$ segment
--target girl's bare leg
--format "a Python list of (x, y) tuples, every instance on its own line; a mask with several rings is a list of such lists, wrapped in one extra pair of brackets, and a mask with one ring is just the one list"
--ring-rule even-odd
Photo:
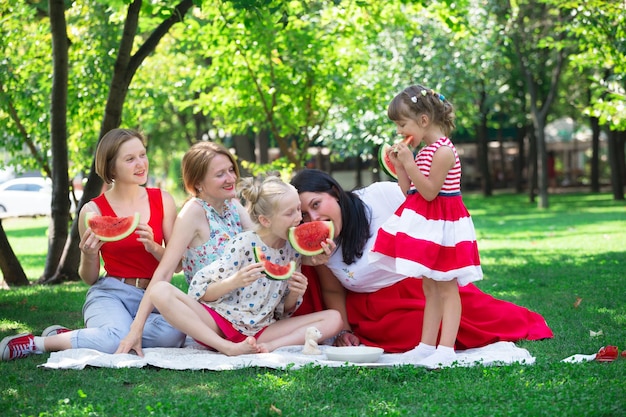
[(308, 327), (315, 327), (322, 333), (321, 341), (334, 336), (343, 328), (343, 321), (338, 311), (334, 310), (325, 310), (305, 315), (293, 317), (278, 321), (267, 327), (263, 333), (258, 338), (259, 347), (262, 352), (270, 352), (282, 346), (297, 345), (303, 344), (305, 340), (305, 332)]
[(423, 289), (425, 297), (425, 304), (421, 341), (427, 345), (436, 346), (443, 313), (442, 306), (440, 299), (439, 288), (434, 280), (429, 278), (423, 277)]
[(454, 347), (460, 324), (461, 312), (461, 303), (457, 281), (455, 278), (454, 280), (437, 282), (439, 294), (441, 300), (443, 317), (442, 315), (440, 345), (450, 347)]
[(260, 349), (254, 337), (249, 337), (244, 341), (237, 343), (226, 340), (221, 331), (211, 316), (200, 303), (169, 283), (165, 282), (159, 282), (154, 284), (150, 297), (152, 302), (162, 315), (171, 325), (197, 340), (229, 356), (234, 356), (242, 354), (259, 353)]

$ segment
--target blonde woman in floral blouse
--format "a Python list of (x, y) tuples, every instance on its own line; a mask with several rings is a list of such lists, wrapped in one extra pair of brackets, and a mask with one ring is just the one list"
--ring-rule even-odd
[[(184, 205), (177, 217), (171, 238), (162, 259), (153, 276), (147, 291), (147, 295), (158, 281), (170, 282), (174, 273), (180, 270), (181, 262), (188, 283), (196, 272), (217, 258), (230, 238), (243, 230), (251, 228), (252, 223), (248, 214), (237, 198), (236, 184), (239, 179), (239, 169), (233, 156), (224, 146), (211, 142), (197, 142), (185, 154), (182, 161), (182, 175), (185, 188), (191, 197)], [(120, 343), (117, 353), (126, 353), (132, 350), (142, 357), (141, 338), (146, 318), (153, 309), (150, 297), (145, 296), (128, 335)]]

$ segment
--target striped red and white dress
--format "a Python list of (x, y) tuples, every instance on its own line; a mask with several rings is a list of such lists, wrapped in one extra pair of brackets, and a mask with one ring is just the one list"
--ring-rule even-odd
[(421, 149), (414, 160), (423, 174), (428, 177), (434, 152), (442, 146), (449, 146), (455, 153), (455, 163), (448, 173), (439, 195), (431, 201), (426, 201), (412, 185), (405, 201), (387, 221), (380, 227), (372, 250), (369, 254), (370, 263), (376, 262), (379, 267), (411, 277), (425, 277), (440, 281), (449, 281), (456, 278), (460, 287), (483, 278), (473, 222), (468, 211), (463, 202), (460, 191), (461, 169), (460, 161), (455, 147), (446, 136), (436, 142)]

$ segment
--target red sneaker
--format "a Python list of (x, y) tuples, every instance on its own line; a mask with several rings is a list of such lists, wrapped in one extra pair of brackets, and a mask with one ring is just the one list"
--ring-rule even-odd
[(24, 333), (18, 335), (5, 337), (0, 343), (0, 360), (5, 361), (26, 357), (37, 352), (34, 343), (34, 336), (29, 333)]
[(596, 355), (595, 360), (601, 362), (610, 362), (616, 360), (619, 352), (617, 346), (607, 346), (601, 348)]

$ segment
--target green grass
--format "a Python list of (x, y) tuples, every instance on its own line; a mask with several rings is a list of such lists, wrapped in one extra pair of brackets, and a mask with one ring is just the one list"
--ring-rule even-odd
[[(486, 200), (477, 195), (464, 196), (477, 230), (485, 279), (478, 284), (485, 292), (541, 312), (555, 333), (554, 339), (534, 342), (524, 341), (517, 343), (536, 357), (536, 364), (485, 368), (479, 367), (429, 371), (408, 367), (367, 369), (358, 367), (336, 368), (307, 367), (299, 370), (270, 370), (257, 367), (234, 371), (176, 371), (153, 368), (127, 369), (44, 370), (36, 367), (48, 358), (48, 354), (0, 364), (0, 415), (67, 416), (197, 416), (416, 416), (626, 416), (626, 357), (611, 363), (566, 364), (559, 361), (575, 353), (594, 353), (602, 346), (612, 344), (626, 350), (626, 208), (624, 202), (613, 202), (610, 195), (565, 194), (550, 196), (551, 209), (541, 211), (524, 196), (498, 195)], [(77, 283), (48, 287), (35, 286), (0, 292), (0, 337), (22, 331), (39, 332), (53, 322), (76, 328), (82, 324), (80, 311), (87, 286)], [(4, 220), (4, 228), (30, 279), (36, 280), (44, 268), (46, 245), (46, 219)], [(603, 336), (591, 337), (589, 332), (602, 330)], [(182, 286), (182, 277), (176, 276), (176, 283)]]

